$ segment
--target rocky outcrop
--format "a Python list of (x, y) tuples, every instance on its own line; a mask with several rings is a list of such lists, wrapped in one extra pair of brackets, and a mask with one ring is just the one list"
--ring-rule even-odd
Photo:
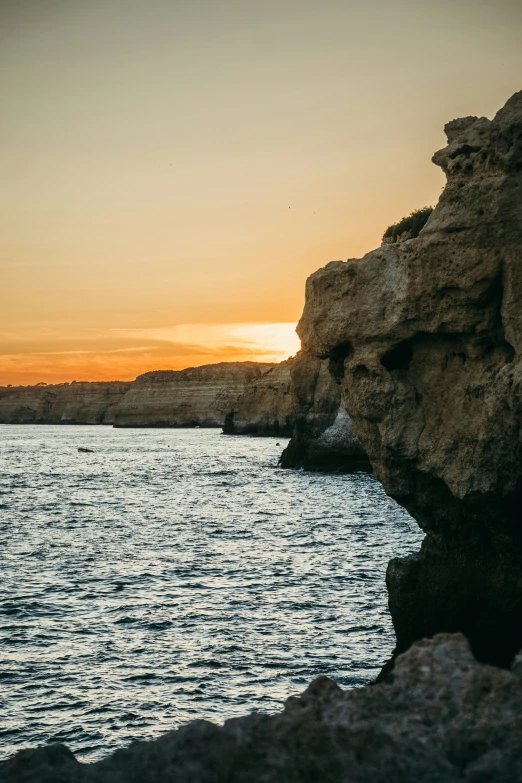
[(508, 665), (522, 641), (522, 91), (513, 96), (493, 120), (469, 117), (451, 122), (445, 128), (449, 144), (432, 159), (447, 174), (447, 186), (420, 236), (400, 244), (386, 244), (361, 259), (330, 263), (307, 280), (305, 309), (298, 328), (305, 349), (317, 357), (329, 358), (341, 383), (342, 399), (375, 472), (389, 494), (409, 510), (427, 534), (419, 554), (389, 563), (387, 577), (389, 604), (397, 636), (397, 652), (405, 651), (414, 640), (442, 631), (463, 631), (480, 660)]
[(290, 436), (293, 428), (291, 382), (291, 367), (294, 359), (289, 359), (273, 367), (256, 380), (252, 382), (236, 400), (233, 407), (227, 414), (223, 430), (224, 434), (232, 434), (266, 436)]
[(494, 781), (509, 783), (522, 780), (522, 682), (518, 675), (518, 662), (512, 672), (476, 663), (463, 636), (440, 635), (431, 641), (419, 642), (397, 660), (392, 683), (343, 691), (328, 677), (317, 678), (299, 698), (289, 698), (282, 713), (271, 716), (256, 714), (227, 721), (221, 727), (199, 719), (152, 742), (137, 742), (101, 761), (88, 765), (80, 764), (63, 744), (22, 751), (0, 767), (0, 779), (6, 783), (179, 783), (385, 783), (450, 783), (458, 781)]
[(64, 384), (18, 387), (0, 387), (0, 423), (7, 424), (113, 424), (116, 409), (132, 385), (122, 382), (73, 382)]
[(115, 427), (222, 427), (227, 413), (232, 409), (238, 397), (250, 383), (258, 379), (274, 365), (251, 362), (228, 363), (224, 362), (176, 371), (154, 371), (138, 376), (127, 394), (118, 407), (115, 417)]
[(335, 373), (335, 369), (328, 360), (321, 360), (309, 352), (302, 349), (291, 362), (291, 383), (294, 432), (291, 440), (281, 457), (281, 466), (287, 468), (304, 468), (310, 470), (320, 470), (346, 472), (371, 469), (363, 448), (355, 435), (351, 420), (342, 402), (340, 382)]

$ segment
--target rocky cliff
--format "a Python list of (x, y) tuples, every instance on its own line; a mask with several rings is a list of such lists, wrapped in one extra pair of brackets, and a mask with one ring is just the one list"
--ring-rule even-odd
[(232, 409), (238, 397), (248, 386), (259, 378), (274, 365), (249, 362), (211, 364), (179, 371), (163, 371), (151, 372), (138, 376), (118, 407), (115, 416), (115, 427), (222, 427), (227, 413)]
[(150, 372), (140, 376), (133, 382), (77, 382), (43, 386), (11, 387), (0, 387), (0, 424), (112, 424), (118, 427), (221, 427), (240, 394), (275, 365), (268, 363), (234, 362), (214, 364), (177, 371), (164, 371)]
[(94, 764), (80, 764), (64, 745), (50, 745), (20, 752), (0, 767), (0, 779), (5, 783), (154, 783), (420, 783), (486, 782), (511, 783), (522, 780), (522, 684), (518, 660), (512, 672), (476, 663), (463, 636), (441, 635), (430, 641), (420, 642), (397, 660), (393, 683), (343, 691), (328, 677), (317, 678), (299, 698), (289, 698), (282, 713), (270, 716), (259, 713), (227, 721), (221, 727), (199, 719), (152, 742), (137, 742)]
[[(399, 654), (417, 639), (443, 631), (462, 630), (479, 659), (508, 666), (522, 642), (522, 307), (522, 92), (515, 95), (493, 119), (470, 117), (447, 124), (448, 146), (433, 157), (447, 174), (447, 189), (419, 237), (397, 244), (386, 244), (359, 260), (331, 263), (308, 279), (305, 312), (298, 328), (307, 354), (327, 360), (340, 384), (342, 403), (385, 489), (413, 514), (427, 534), (419, 554), (389, 563), (387, 580)], [(198, 720), (153, 742), (139, 742), (94, 765), (82, 765), (61, 745), (22, 752), (0, 768), (5, 783), (114, 781), (226, 783), (397, 782), (522, 781), (522, 656), (516, 656), (511, 671), (476, 663), (463, 636), (443, 635), (417, 643), (397, 658), (388, 682), (344, 692), (326, 678), (315, 681), (299, 699), (289, 699), (281, 715), (258, 715), (227, 721), (222, 728)]]
[(301, 350), (291, 362), (291, 407), (294, 426), (293, 435), (289, 444), (281, 456), (281, 466), (287, 468), (296, 468), (301, 467), (311, 470), (341, 471), (370, 470), (370, 465), (362, 446), (354, 432), (352, 422), (342, 402), (340, 381), (335, 374), (335, 369), (328, 360), (318, 358), (306, 350)]
[(233, 407), (227, 414), (223, 430), (225, 434), (234, 434), (266, 436), (287, 436), (292, 433), (293, 427), (291, 383), (291, 369), (294, 359), (290, 359), (276, 365), (250, 384), (234, 403)]
[(115, 382), (102, 382), (96, 383), (74, 382), (54, 385), (18, 387), (0, 387), (0, 423), (7, 424), (114, 424), (115, 410), (131, 386), (131, 383)]
[(386, 244), (361, 259), (330, 263), (307, 280), (305, 310), (297, 330), (308, 353), (329, 359), (341, 381), (343, 402), (376, 473), (388, 493), (409, 510), (427, 534), (419, 554), (391, 562), (386, 576), (399, 653), (417, 639), (442, 631), (464, 631), (479, 659), (507, 665), (522, 643), (522, 308), (522, 92), (514, 95), (492, 121), (471, 116), (446, 125), (448, 145), (432, 158), (446, 172), (447, 184), (438, 204), (418, 238), (398, 244)]

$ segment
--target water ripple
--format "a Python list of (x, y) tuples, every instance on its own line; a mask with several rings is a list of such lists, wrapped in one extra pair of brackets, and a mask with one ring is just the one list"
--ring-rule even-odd
[[(83, 759), (94, 759), (137, 738), (150, 738), (197, 717), (219, 721), (254, 710), (272, 712), (319, 674), (328, 674), (344, 686), (359, 686), (374, 676), (394, 645), (383, 577), (388, 559), (417, 549), (422, 535), (408, 515), (386, 497), (378, 483), (368, 475), (332, 476), (278, 470), (275, 466), (282, 446), (273, 439), (227, 438), (212, 430), (116, 430), (102, 427), (0, 426), (1, 493), (0, 516), (0, 666), (1, 704), (0, 747), (4, 758), (22, 746), (64, 741)], [(77, 453), (79, 445), (94, 449), (92, 454)]]

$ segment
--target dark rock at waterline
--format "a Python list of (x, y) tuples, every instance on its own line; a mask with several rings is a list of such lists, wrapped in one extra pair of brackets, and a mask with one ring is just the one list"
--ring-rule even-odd
[(314, 681), (300, 697), (288, 699), (283, 712), (272, 716), (257, 714), (230, 720), (221, 727), (200, 719), (150, 742), (136, 742), (101, 761), (87, 765), (79, 763), (65, 746), (57, 745), (22, 751), (0, 766), (1, 783), (215, 783), (439, 783), (492, 781), (510, 783), (522, 781), (522, 682), (516, 673), (476, 663), (463, 636), (440, 635), (433, 640), (418, 643), (397, 659), (392, 682), (344, 691), (325, 676)]
[(305, 351), (300, 351), (291, 362), (291, 382), (294, 429), (293, 435), (279, 462), (283, 468), (304, 468), (309, 470), (339, 472), (351, 472), (361, 470), (371, 470), (370, 464), (363, 448), (354, 432), (352, 422), (343, 404), (339, 379), (332, 373), (329, 361), (320, 359)]
[(463, 631), (479, 659), (507, 666), (522, 643), (522, 162), (522, 93), (518, 92), (493, 119), (467, 117), (447, 124), (448, 146), (433, 157), (447, 175), (447, 185), (419, 237), (396, 245), (387, 244), (359, 259), (331, 263), (308, 278), (304, 312), (298, 328), (305, 351), (316, 357), (329, 357), (355, 430), (384, 489), (413, 515), (427, 535), (419, 553), (390, 563), (386, 579), (399, 653), (415, 640), (440, 631)]

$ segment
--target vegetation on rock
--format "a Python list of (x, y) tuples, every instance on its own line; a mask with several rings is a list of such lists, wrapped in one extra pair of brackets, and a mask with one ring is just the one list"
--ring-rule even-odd
[[(428, 206), (412, 211), (409, 215), (401, 219), (398, 223), (390, 225), (383, 234), (382, 241), (385, 243), (394, 243), (405, 239), (409, 239), (417, 237), (433, 211), (433, 207)], [(405, 234), (408, 236), (403, 236)]]

